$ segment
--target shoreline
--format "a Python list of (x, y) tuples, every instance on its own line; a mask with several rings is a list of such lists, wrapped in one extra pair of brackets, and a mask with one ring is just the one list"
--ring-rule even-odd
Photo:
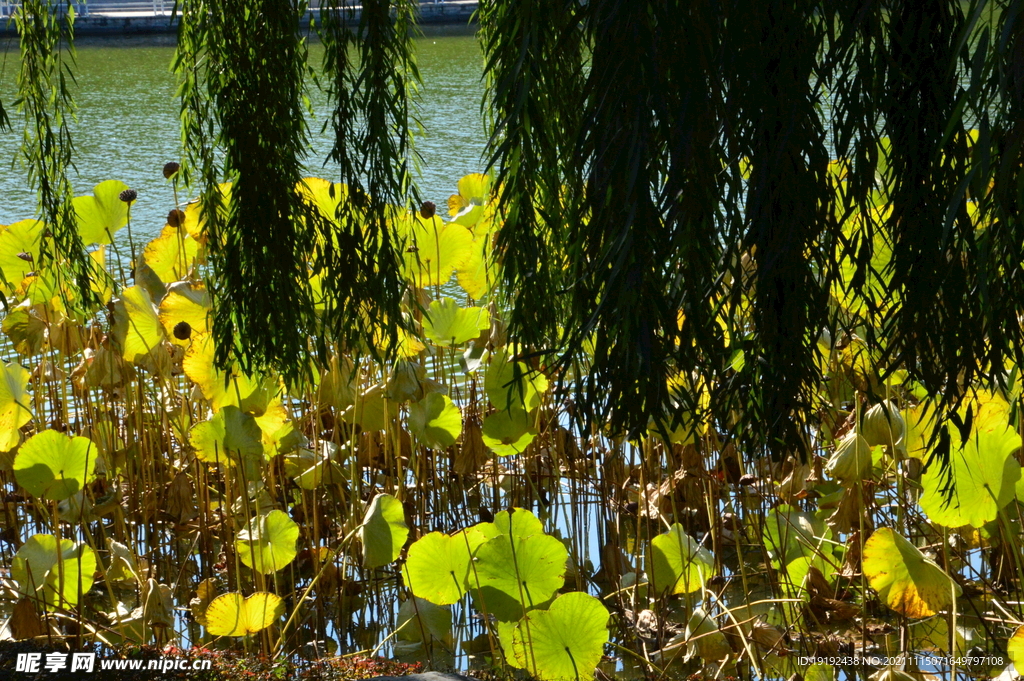
[[(161, 15), (126, 12), (115, 12), (76, 17), (74, 27), (75, 37), (175, 36), (179, 21), (169, 13)], [(425, 3), (420, 5), (419, 24), (426, 36), (437, 35), (450, 35), (450, 30), (471, 29), (471, 20), (478, 7), (477, 0), (449, 0), (442, 3)], [(16, 27), (9, 17), (0, 17), (0, 36), (17, 36)], [(317, 16), (319, 12), (307, 13), (306, 21)], [(356, 19), (360, 15), (357, 8)]]

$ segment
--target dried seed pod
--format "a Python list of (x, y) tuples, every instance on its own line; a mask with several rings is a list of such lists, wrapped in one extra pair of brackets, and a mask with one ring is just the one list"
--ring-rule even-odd
[(163, 176), (167, 179), (169, 179), (175, 175), (179, 171), (180, 167), (179, 163), (171, 161), (165, 164), (163, 168)]
[(26, 252), (20, 252), (17, 257), (18, 257), (24, 261), (29, 262), (33, 262), (33, 258), (32, 255)]
[(426, 201), (421, 204), (420, 214), (423, 219), (430, 219), (434, 217), (436, 213), (436, 206), (434, 202)]
[(185, 222), (185, 213), (182, 211), (177, 209), (173, 209), (168, 213), (167, 222), (171, 227), (178, 228)]
[(121, 201), (129, 204), (133, 202), (137, 199), (137, 194), (136, 190), (132, 189), (127, 189), (122, 191), (119, 195)]
[(188, 340), (191, 335), (191, 328), (188, 322), (184, 321), (180, 321), (173, 327), (173, 335), (179, 340)]

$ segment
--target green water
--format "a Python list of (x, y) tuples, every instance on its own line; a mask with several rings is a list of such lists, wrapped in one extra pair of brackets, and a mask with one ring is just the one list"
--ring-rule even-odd
[[(78, 119), (72, 131), (77, 151), (72, 179), (76, 195), (89, 193), (93, 185), (107, 179), (120, 179), (138, 191), (139, 199), (133, 210), (132, 229), (136, 240), (152, 238), (161, 229), (175, 200), (169, 183), (162, 177), (162, 165), (181, 156), (176, 79), (169, 69), (174, 48), (173, 37), (80, 39), (77, 49), (77, 87)], [(450, 29), (417, 40), (417, 56), (423, 82), (419, 95), (418, 114), (424, 130), (415, 143), (422, 159), (417, 185), (422, 198), (443, 205), (460, 176), (483, 169), (482, 154), (486, 139), (480, 112), (482, 59), (476, 39), (465, 29)], [(27, 184), (24, 171), (17, 163), (23, 124), (13, 107), (18, 56), (16, 42), (5, 38), (0, 49), (0, 97), (10, 112), (15, 129), (0, 136), (0, 225), (35, 216), (36, 197)], [(332, 179), (332, 168), (323, 164), (332, 143), (320, 130), (330, 114), (325, 97), (311, 86), (309, 95), (314, 111), (309, 123), (313, 149), (306, 163), (308, 174)], [(313, 44), (310, 59), (319, 64), (320, 46)]]

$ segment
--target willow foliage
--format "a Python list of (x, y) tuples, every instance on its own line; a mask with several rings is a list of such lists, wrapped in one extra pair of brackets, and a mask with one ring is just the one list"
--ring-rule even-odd
[[(610, 423), (616, 432), (674, 426), (694, 411), (733, 433), (775, 453), (808, 451), (802, 423), (815, 415), (814, 388), (823, 381), (820, 338), (841, 349), (856, 332), (882, 367), (904, 367), (951, 408), (974, 379), (1003, 383), (1008, 362), (1023, 360), (1021, 185), (1022, 2), (936, 1), (926, 10), (910, 2), (603, 0), (569, 4), (483, 0), (480, 11), (494, 135), (490, 145), (505, 225), (499, 247), (511, 315), (510, 337), (548, 355), (556, 366), (573, 367), (576, 413)], [(851, 316), (829, 300), (836, 285), (867, 312)], [(884, 272), (871, 272), (878, 243), (892, 250)]]

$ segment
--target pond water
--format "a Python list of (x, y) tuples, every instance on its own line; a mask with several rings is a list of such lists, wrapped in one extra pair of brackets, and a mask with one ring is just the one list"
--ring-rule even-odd
[[(170, 70), (174, 47), (173, 36), (129, 38), (85, 38), (78, 40), (75, 96), (78, 104), (78, 119), (73, 129), (76, 152), (72, 181), (76, 195), (91, 193), (92, 186), (107, 179), (119, 179), (137, 190), (140, 198), (133, 208), (133, 236), (139, 241), (157, 236), (174, 201), (171, 185), (161, 176), (164, 163), (181, 158), (176, 77)], [(481, 113), (482, 83), (482, 56), (476, 39), (469, 27), (434, 28), (417, 41), (417, 56), (423, 82), (419, 95), (418, 116), (424, 128), (415, 145), (422, 159), (417, 185), (422, 198), (443, 205), (462, 175), (483, 170), (482, 154), (486, 141)], [(0, 45), (0, 97), (11, 116), (14, 130), (0, 135), (0, 225), (34, 216), (36, 200), (19, 163), (22, 123), (13, 107), (18, 63), (17, 40), (6, 37)], [(332, 179), (333, 168), (323, 165), (331, 146), (329, 135), (320, 132), (330, 113), (326, 97), (311, 85), (309, 92), (313, 113), (309, 121), (313, 149), (306, 163), (308, 174)], [(319, 64), (322, 48), (314, 42), (309, 50), (312, 63)]]

